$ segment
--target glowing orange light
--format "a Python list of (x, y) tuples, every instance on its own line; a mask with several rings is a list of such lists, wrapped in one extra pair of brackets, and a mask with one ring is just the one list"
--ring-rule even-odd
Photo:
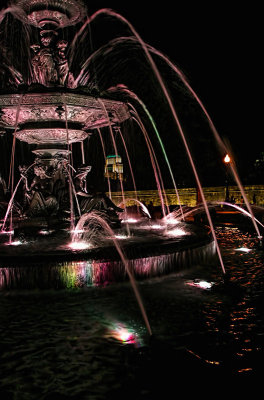
[(224, 159), (224, 162), (227, 163), (229, 163), (231, 160), (228, 154), (227, 153)]

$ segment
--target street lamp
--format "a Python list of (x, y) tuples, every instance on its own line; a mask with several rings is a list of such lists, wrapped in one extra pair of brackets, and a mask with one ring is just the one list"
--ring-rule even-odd
[(229, 200), (229, 188), (228, 171), (228, 165), (230, 164), (231, 160), (230, 156), (227, 153), (225, 157), (224, 156), (224, 161), (226, 165), (226, 177), (225, 184), (226, 182), (225, 195), (225, 201), (228, 202)]

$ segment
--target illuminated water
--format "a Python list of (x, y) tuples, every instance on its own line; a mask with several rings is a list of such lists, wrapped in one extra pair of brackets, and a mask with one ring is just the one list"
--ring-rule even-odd
[[(243, 385), (254, 391), (262, 374), (262, 365), (264, 346), (263, 288), (264, 284), (263, 251), (258, 248), (255, 233), (250, 233), (241, 228), (227, 224), (218, 227), (216, 231), (226, 268), (231, 277), (229, 286), (223, 287), (219, 266), (203, 267), (196, 265), (179, 273), (138, 282), (139, 288), (150, 322), (154, 336), (150, 339), (130, 285), (124, 282), (101, 287), (85, 287), (81, 289), (10, 291), (1, 292), (1, 317), (0, 332), (1, 354), (1, 398), (8, 399), (140, 399), (171, 398), (170, 389), (185, 389), (187, 394), (207, 391), (209, 383), (214, 382), (217, 392), (234, 389), (238, 392)], [(211, 289), (201, 289), (198, 284), (200, 279), (213, 283)]]

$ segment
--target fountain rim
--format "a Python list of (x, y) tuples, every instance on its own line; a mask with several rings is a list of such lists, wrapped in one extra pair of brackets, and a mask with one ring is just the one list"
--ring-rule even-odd
[[(206, 226), (201, 226), (191, 223), (186, 223), (190, 228), (191, 226), (196, 235), (192, 239), (185, 237), (185, 239), (178, 240), (178, 238), (169, 238), (162, 240), (158, 237), (152, 241), (137, 243), (139, 242), (131, 242), (127, 244), (122, 244), (122, 249), (125, 253), (127, 259), (131, 261), (137, 259), (141, 259), (172, 254), (178, 254), (186, 251), (190, 252), (193, 250), (214, 245), (214, 241), (212, 237), (210, 229)], [(53, 262), (56, 257), (56, 262), (68, 262), (81, 261), (96, 260), (104, 262), (120, 262), (120, 257), (115, 247), (114, 242), (113, 244), (103, 247), (96, 247), (83, 250), (76, 250), (63, 249), (46, 252), (41, 253), (41, 261), (40, 258), (40, 253), (29, 253), (17, 254), (13, 251), (9, 254), (0, 254), (1, 266), (10, 266), (28, 263)]]

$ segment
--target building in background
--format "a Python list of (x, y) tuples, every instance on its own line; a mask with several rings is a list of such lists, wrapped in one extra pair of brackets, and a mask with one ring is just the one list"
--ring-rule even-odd
[(123, 165), (121, 156), (117, 155), (110, 155), (106, 157), (105, 172), (105, 178), (108, 178), (114, 180), (122, 180), (123, 182)]

